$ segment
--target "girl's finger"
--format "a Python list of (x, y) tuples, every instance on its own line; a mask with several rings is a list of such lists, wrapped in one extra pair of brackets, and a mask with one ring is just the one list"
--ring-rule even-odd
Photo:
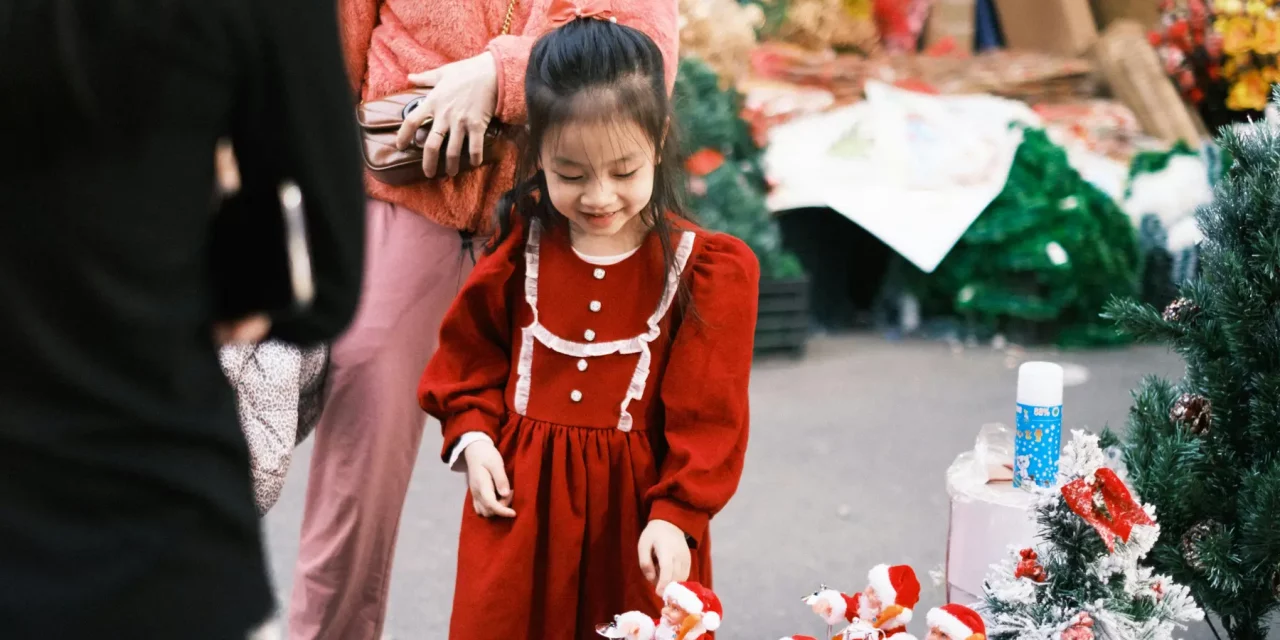
[(657, 587), (659, 595), (663, 592), (668, 584), (672, 581), (674, 573), (674, 558), (669, 554), (663, 554), (659, 553), (659, 577)]
[(504, 464), (500, 458), (485, 463), (484, 467), (490, 474), (495, 488), (499, 497), (504, 498), (508, 498), (512, 493), (508, 477), (506, 473)]
[(646, 579), (651, 583), (656, 582), (657, 574), (654, 564), (653, 552), (654, 552), (652, 545), (647, 538), (642, 536), (638, 547), (639, 561), (642, 572)]

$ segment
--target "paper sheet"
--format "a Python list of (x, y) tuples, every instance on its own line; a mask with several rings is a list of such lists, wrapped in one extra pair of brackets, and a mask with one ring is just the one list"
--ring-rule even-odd
[(822, 114), (798, 119), (772, 129), (765, 161), (771, 178), (779, 184), (768, 200), (774, 212), (805, 207), (831, 207), (873, 234), (925, 272), (932, 272), (983, 210), (1003, 190), (1022, 132), (1009, 124), (1016, 122), (1039, 126), (1039, 117), (1023, 103), (984, 95), (960, 96), (934, 96), (898, 89), (878, 81), (868, 81), (865, 102)]

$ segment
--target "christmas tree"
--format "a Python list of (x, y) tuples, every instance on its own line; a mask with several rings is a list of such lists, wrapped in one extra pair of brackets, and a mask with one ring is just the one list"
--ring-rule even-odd
[(1105, 458), (1097, 437), (1077, 431), (1073, 440), (1066, 446), (1061, 464), (1061, 487), (1044, 490), (1036, 513), (1041, 543), (994, 567), (984, 586), (984, 603), (980, 608), (991, 640), (1093, 640), (1096, 636), (1116, 640), (1161, 640), (1171, 638), (1174, 631), (1203, 616), (1186, 588), (1139, 565), (1161, 534), (1152, 508), (1138, 505), (1114, 471), (1104, 466)]
[(697, 58), (685, 57), (680, 62), (675, 91), (675, 107), (683, 135), (683, 149), (688, 159), (690, 209), (701, 225), (739, 237), (754, 251), (760, 261), (763, 276), (780, 279), (803, 276), (798, 258), (782, 249), (780, 230), (765, 202), (768, 185), (763, 168), (763, 141), (742, 116), (742, 98), (734, 88), (721, 88), (718, 75)]
[(1108, 344), (1119, 341), (1114, 327), (1098, 319), (1110, 297), (1132, 295), (1137, 289), (1139, 251), (1134, 231), (1127, 217), (1110, 197), (1083, 179), (1069, 163), (1065, 150), (1051, 141), (1043, 130), (1026, 128), (1004, 189), (978, 218), (932, 274), (916, 273), (913, 286), (921, 299), (923, 311), (929, 315), (957, 314), (971, 319), (984, 333), (1023, 332), (1015, 337), (1036, 342), (1053, 340), (1064, 346)]
[(1267, 637), (1267, 619), (1280, 603), (1280, 435), (1280, 215), (1280, 132), (1265, 123), (1223, 129), (1221, 144), (1233, 160), (1227, 175), (1216, 187), (1213, 203), (1198, 210), (1197, 218), (1205, 238), (1200, 249), (1200, 277), (1181, 286), (1180, 297), (1161, 312), (1133, 301), (1115, 301), (1108, 310), (1124, 330), (1143, 340), (1164, 342), (1185, 358), (1186, 376), (1177, 386), (1152, 378), (1139, 389), (1129, 420), (1125, 457), (1136, 489), (1161, 511), (1165, 526), (1153, 554), (1154, 566), (1188, 584), (1199, 602), (1219, 618), (1229, 638), (1243, 640)]

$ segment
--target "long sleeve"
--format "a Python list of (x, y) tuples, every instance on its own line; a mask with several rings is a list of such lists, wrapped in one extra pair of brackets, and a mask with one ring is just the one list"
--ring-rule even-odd
[(348, 78), (355, 95), (360, 96), (368, 67), (368, 55), (371, 45), (372, 35), (378, 19), (379, 0), (338, 0), (339, 22), (343, 55), (345, 59)]
[(524, 232), (518, 225), (497, 250), (481, 259), (444, 318), (441, 328), (438, 349), (426, 366), (419, 385), (418, 394), (420, 406), (430, 415), (440, 420), (443, 428), (444, 442), (441, 459), (449, 464), (456, 446), (465, 433), (481, 433), (497, 443), (499, 426), (506, 413), (505, 391), (511, 368), (513, 302), (522, 290)]
[[(522, 35), (499, 36), (490, 42), (488, 49), (494, 56), (497, 66), (498, 100), (495, 116), (499, 121), (509, 124), (523, 125), (527, 117), (524, 91), (525, 73), (532, 46), (537, 39), (551, 29), (546, 11), (536, 11), (530, 17)], [(663, 54), (668, 95), (673, 91), (678, 63), (678, 8), (676, 0), (614, 0), (612, 9), (617, 22), (640, 30), (653, 39)]]
[(646, 496), (651, 502), (650, 517), (675, 524), (697, 544), (704, 539), (707, 523), (727, 502), (738, 488), (748, 437), (749, 409), (748, 390), (754, 344), (759, 280), (759, 263), (749, 248), (738, 239), (725, 235), (710, 236), (690, 267), (693, 312), (684, 319), (676, 334), (660, 392), (665, 409), (665, 439), (669, 449), (660, 469), (660, 479)]
[[(251, 52), (231, 126), (232, 141), (240, 167), (242, 186), (215, 217), (212, 256), (220, 313), (229, 314), (267, 310), (273, 312), (273, 337), (302, 345), (332, 339), (347, 327), (354, 315), (362, 282), (365, 228), (363, 184), (351, 97), (344, 76), (335, 11), (332, 3), (309, 3), (302, 0), (279, 0), (254, 7), (259, 22), (257, 50)], [(291, 311), (284, 226), (277, 189), (286, 181), (293, 181), (301, 189), (315, 295), (312, 305), (304, 311)]]

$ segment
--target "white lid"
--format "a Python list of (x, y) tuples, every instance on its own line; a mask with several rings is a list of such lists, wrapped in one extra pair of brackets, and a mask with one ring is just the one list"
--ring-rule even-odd
[(1049, 362), (1028, 362), (1020, 365), (1017, 390), (1017, 403), (1032, 406), (1055, 406), (1062, 405), (1064, 372), (1060, 365)]

